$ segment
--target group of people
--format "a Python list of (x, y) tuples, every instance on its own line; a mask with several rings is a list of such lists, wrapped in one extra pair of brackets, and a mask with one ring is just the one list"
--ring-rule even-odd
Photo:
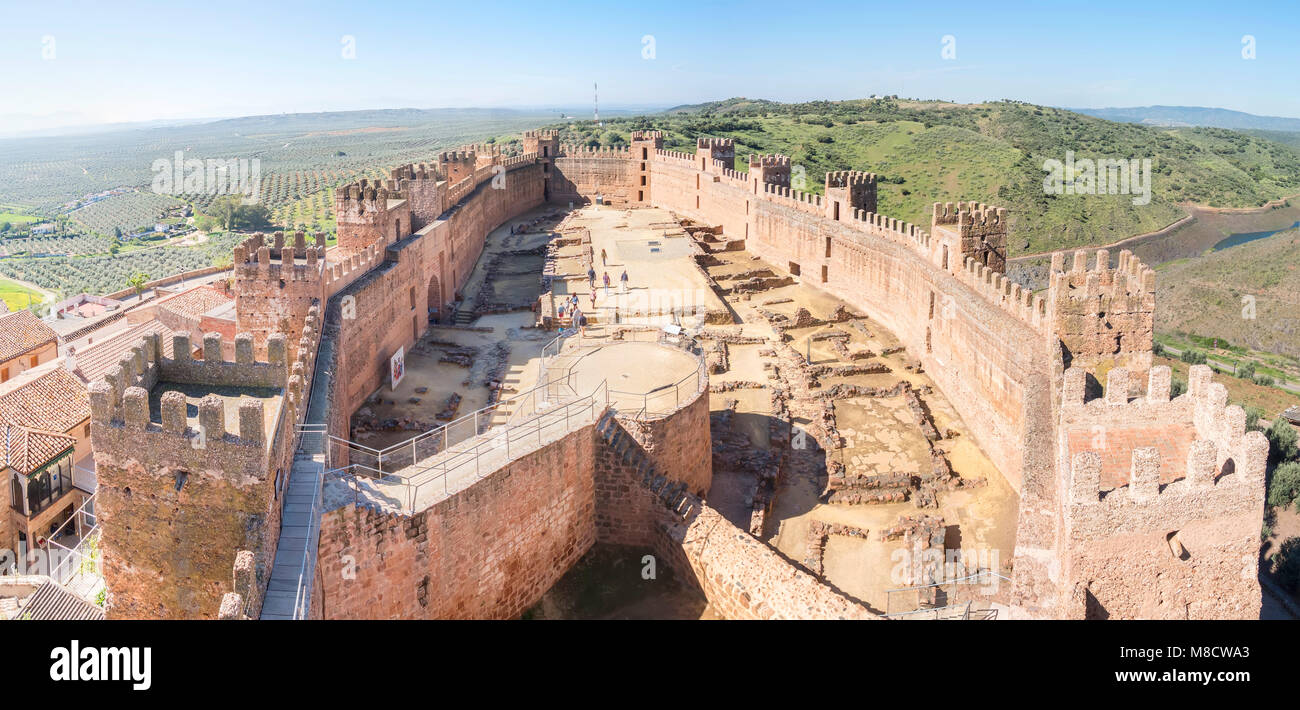
[[(575, 293), (562, 301), (558, 308), (558, 317), (562, 321), (567, 313), (571, 318), (573, 325), (579, 328), (584, 336), (587, 318), (579, 307), (579, 296)], [(593, 265), (588, 268), (589, 293), (591, 308), (594, 312), (596, 305), (596, 281), (597, 273)], [(628, 291), (629, 276), (625, 268), (619, 276), (621, 291), (625, 295)], [(611, 284), (611, 278), (608, 271), (603, 271), (602, 278), (605, 296), (609, 296)], [(607, 252), (602, 248), (601, 253), (602, 267), (607, 266)], [(614, 315), (617, 321), (617, 308)]]

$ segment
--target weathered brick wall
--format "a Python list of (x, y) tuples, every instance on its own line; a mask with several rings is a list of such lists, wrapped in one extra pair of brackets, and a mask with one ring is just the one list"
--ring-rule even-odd
[[(325, 618), (513, 619), (533, 605), (590, 548), (597, 536), (594, 521), (595, 437), (594, 424), (522, 457), (466, 489), (409, 518), (347, 506), (323, 514), (318, 561), (318, 595), (313, 604)], [(354, 580), (346, 577), (354, 568)]]
[(712, 480), (712, 447), (709, 414), (709, 397), (706, 386), (702, 392), (695, 393), (691, 400), (681, 403), (681, 408), (667, 416), (655, 417), (640, 421), (620, 420), (625, 430), (639, 443), (644, 454), (660, 473), (673, 480), (687, 483), (687, 490), (702, 496), (710, 489)]

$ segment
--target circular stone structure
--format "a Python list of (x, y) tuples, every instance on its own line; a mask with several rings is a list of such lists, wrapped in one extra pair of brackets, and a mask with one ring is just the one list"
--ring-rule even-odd
[(685, 483), (689, 492), (703, 496), (711, 486), (712, 472), (708, 378), (703, 357), (675, 347), (648, 342), (613, 342), (590, 349), (578, 356), (569, 371), (574, 388), (581, 393), (593, 391), (603, 382), (607, 383), (610, 404), (620, 425), (638, 444), (657, 472), (668, 479)]
[(609, 404), (622, 416), (636, 416), (644, 407), (646, 416), (660, 416), (672, 413), (691, 401), (707, 386), (701, 358), (680, 349), (648, 342), (616, 342), (596, 347), (578, 357), (570, 369), (574, 389), (579, 392), (592, 392), (604, 381), (609, 388)]

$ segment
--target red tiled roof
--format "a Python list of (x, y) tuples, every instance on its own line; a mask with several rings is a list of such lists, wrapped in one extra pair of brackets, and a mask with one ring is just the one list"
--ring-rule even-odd
[(92, 345), (81, 348), (74, 353), (75, 373), (88, 384), (101, 378), (131, 352), (131, 350), (139, 339), (150, 333), (157, 333), (160, 339), (164, 357), (172, 358), (172, 337), (174, 332), (160, 321), (154, 319), (136, 325)]
[(3, 449), (3, 464), (25, 475), (33, 473), (62, 453), (75, 446), (75, 438), (60, 433), (39, 430), (6, 423), (3, 430), (3, 436), (0, 445)]
[(0, 362), (12, 359), (48, 343), (57, 341), (58, 336), (55, 330), (26, 309), (12, 313), (0, 315)]
[(172, 296), (160, 302), (159, 307), (181, 315), (196, 318), (215, 308), (232, 302), (234, 299), (211, 285), (206, 284)]
[(0, 389), (0, 424), (30, 426), (45, 430), (63, 432), (70, 430), (89, 417), (90, 413), (87, 386), (60, 364), (56, 364), (47, 369), (41, 368), (23, 373)]

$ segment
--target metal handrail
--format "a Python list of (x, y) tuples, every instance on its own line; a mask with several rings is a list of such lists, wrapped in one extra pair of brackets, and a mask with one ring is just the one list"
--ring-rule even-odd
[[(491, 418), (504, 409), (508, 410), (507, 423), (525, 409), (520, 406), (535, 402), (539, 393), (576, 396), (576, 390), (572, 387), (573, 375), (569, 374), (559, 380), (546, 379), (534, 387), (460, 417), (448, 423), (413, 436), (405, 440), (381, 449), (375, 449), (332, 434), (328, 435), (330, 441), (340, 444), (348, 450), (373, 460), (374, 467), (384, 471), (386, 462), (392, 460), (407, 461), (406, 449), (410, 451), (409, 463), (402, 463), (399, 468), (403, 468), (447, 450), (453, 445), (477, 436), (492, 428)], [(452, 432), (456, 430), (466, 430), (473, 421), (472, 434), (452, 441)], [(427, 442), (432, 442), (433, 450), (421, 455), (421, 447)], [(436, 441), (442, 438), (441, 447)], [(549, 400), (541, 400), (544, 405)]]
[[(309, 525), (304, 542), (304, 552), (299, 575), (292, 618), (296, 620), (305, 619), (308, 613), (310, 601), (309, 590), (309, 583), (314, 573), (316, 555), (311, 553), (311, 548), (314, 531), (319, 529), (319, 516), (321, 504), (324, 475), (323, 471), (317, 478), (312, 501), (312, 506), (309, 512)], [(308, 571), (308, 560), (312, 562)], [(329, 449), (324, 444), (322, 448)]]
[[(480, 434), (479, 441), (468, 448), (457, 451), (441, 451), (449, 455), (401, 476), (362, 464), (353, 464), (330, 472), (330, 474), (357, 478), (368, 478), (406, 488), (405, 509), (413, 511), (421, 492), (428, 486), (442, 483), (445, 494), (449, 494), (448, 474), (473, 462), (475, 479), (479, 480), (495, 471), (496, 467), (485, 471), (480, 464), (485, 454), (505, 448), (506, 454), (505, 463), (514, 460), (511, 450), (512, 446), (527, 443), (535, 432), (538, 445), (543, 445), (543, 430), (549, 426), (545, 419), (552, 419), (555, 424), (560, 416), (564, 417), (564, 432), (568, 432), (572, 429), (571, 419), (575, 413), (590, 409), (592, 422), (597, 418), (596, 407), (608, 405), (608, 386), (603, 380), (591, 393), (543, 412), (535, 414), (520, 422), (501, 426), (499, 431), (489, 436), (490, 429)], [(359, 500), (360, 486), (353, 481), (354, 504)], [(426, 480), (416, 480), (431, 474)]]

